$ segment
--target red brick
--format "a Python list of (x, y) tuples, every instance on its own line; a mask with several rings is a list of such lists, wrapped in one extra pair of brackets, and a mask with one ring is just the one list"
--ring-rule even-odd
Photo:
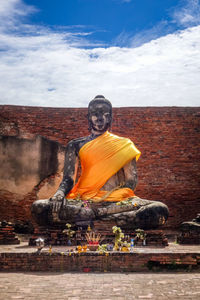
[[(170, 212), (170, 217), (168, 223), (168, 227), (176, 227), (183, 221), (189, 220), (195, 217), (200, 210), (200, 153), (199, 149), (200, 139), (200, 108), (180, 107), (134, 107), (128, 108), (113, 108), (113, 121), (112, 132), (116, 134), (130, 138), (141, 151), (142, 155), (138, 162), (139, 183), (135, 193), (142, 198), (157, 200), (161, 200), (169, 206)], [(87, 112), (87, 108), (54, 108), (11, 106), (0, 106), (1, 134), (6, 135), (30, 137), (31, 136), (40, 135), (56, 141), (65, 146), (69, 140), (81, 136), (88, 135), (88, 127), (86, 118)], [(14, 197), (19, 197), (2, 191), (0, 197), (1, 206), (0, 215), (0, 219), (19, 219), (26, 220), (30, 218), (30, 205), (35, 199), (36, 192), (33, 190), (16, 204)]]

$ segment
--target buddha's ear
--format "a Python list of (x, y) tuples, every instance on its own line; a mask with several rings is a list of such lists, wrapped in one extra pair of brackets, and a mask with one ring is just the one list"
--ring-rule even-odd
[(91, 121), (89, 117), (89, 114), (87, 114), (88, 126), (88, 130), (91, 131), (92, 127)]
[(113, 118), (112, 114), (109, 115), (110, 123), (110, 128), (112, 126)]

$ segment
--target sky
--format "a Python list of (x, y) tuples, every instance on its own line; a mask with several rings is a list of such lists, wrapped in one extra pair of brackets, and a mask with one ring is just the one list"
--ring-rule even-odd
[(50, 0), (0, 0), (0, 104), (57, 107), (87, 107), (89, 101), (97, 95), (103, 95), (112, 102), (114, 107), (135, 106), (200, 106), (200, 0)]

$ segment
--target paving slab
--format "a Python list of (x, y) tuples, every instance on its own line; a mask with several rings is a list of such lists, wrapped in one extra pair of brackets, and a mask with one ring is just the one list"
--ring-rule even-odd
[(66, 299), (70, 300), (103, 299), (118, 300), (123, 299), (127, 300), (132, 299), (162, 299), (170, 299), (174, 300), (179, 299), (190, 299), (195, 300), (200, 299), (200, 274), (198, 273), (139, 273), (129, 273), (125, 274), (117, 273), (98, 274), (94, 273), (85, 274), (63, 273), (8, 273), (0, 273), (0, 300), (24, 299), (28, 300), (30, 299), (51, 300)]

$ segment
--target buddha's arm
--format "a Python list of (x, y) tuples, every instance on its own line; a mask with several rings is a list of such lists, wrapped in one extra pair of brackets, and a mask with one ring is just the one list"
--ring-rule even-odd
[(132, 161), (127, 164), (123, 167), (125, 178), (125, 183), (124, 187), (127, 187), (133, 190), (136, 188), (137, 183), (138, 179), (137, 174), (136, 159), (133, 159)]
[(55, 200), (62, 200), (68, 193), (72, 188), (74, 184), (76, 178), (78, 165), (78, 156), (76, 152), (75, 146), (73, 141), (70, 141), (66, 148), (65, 155), (64, 172), (62, 181), (57, 191), (53, 197), (50, 199)]

